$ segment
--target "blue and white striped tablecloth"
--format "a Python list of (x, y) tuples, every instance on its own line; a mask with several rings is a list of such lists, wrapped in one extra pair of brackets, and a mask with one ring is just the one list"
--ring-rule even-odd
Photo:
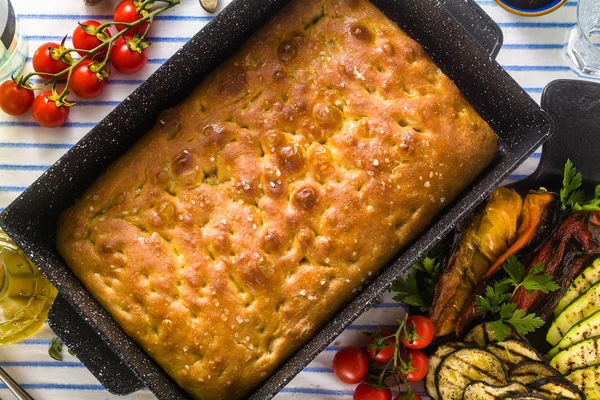
[[(94, 101), (81, 101), (71, 112), (69, 121), (63, 128), (47, 129), (38, 127), (30, 116), (15, 118), (0, 113), (0, 211), (14, 199), (44, 171), (152, 73), (211, 18), (199, 6), (197, 0), (183, 0), (183, 4), (158, 17), (150, 38), (153, 44), (149, 50), (149, 65), (136, 75), (121, 75), (114, 71), (106, 91)], [(562, 8), (547, 16), (531, 19), (512, 15), (497, 6), (493, 0), (477, 0), (504, 31), (505, 43), (497, 59), (530, 95), (539, 102), (543, 88), (550, 81), (561, 78), (578, 78), (567, 66), (561, 54), (567, 30), (575, 21), (577, 1), (570, 1)], [(53, 334), (46, 325), (36, 336), (19, 344), (0, 347), (0, 364), (37, 399), (106, 399), (119, 398), (108, 394), (77, 359), (65, 353), (65, 362), (56, 362), (49, 357), (47, 351)], [(353, 386), (343, 384), (336, 380), (331, 371), (331, 362), (336, 349), (342, 345), (363, 343), (364, 337), (358, 330), (368, 330), (382, 324), (393, 324), (402, 313), (402, 307), (385, 297), (383, 302), (365, 313), (276, 397), (280, 400), (305, 399), (351, 399)], [(92, 8), (84, 6), (81, 0), (13, 0), (13, 4), (20, 17), (22, 31), (29, 43), (29, 56), (42, 42), (59, 40), (67, 33), (71, 33), (77, 21), (86, 19), (109, 20), (117, 0), (106, 0), (100, 5)], [(537, 151), (510, 179), (516, 179), (533, 172), (540, 155)], [(143, 390), (125, 399), (151, 399), (155, 396)], [(12, 399), (8, 390), (0, 386), (0, 398)]]

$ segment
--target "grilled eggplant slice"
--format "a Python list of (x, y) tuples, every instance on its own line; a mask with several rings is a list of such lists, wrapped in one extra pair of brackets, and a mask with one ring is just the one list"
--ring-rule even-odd
[(525, 342), (523, 341), (511, 339), (500, 342), (492, 343), (485, 347), (486, 349), (495, 355), (506, 365), (508, 369), (512, 369), (516, 365), (524, 361), (531, 360), (540, 362), (544, 360), (543, 356)]
[(534, 383), (529, 386), (533, 393), (539, 394), (550, 400), (585, 400), (586, 398), (585, 394), (576, 386), (565, 378), (559, 377), (552, 377), (543, 379)]
[(588, 367), (576, 369), (565, 377), (581, 389), (590, 400), (596, 399), (600, 399), (600, 364)]
[(507, 397), (503, 400), (548, 400), (546, 397), (539, 394), (531, 393), (528, 393), (524, 394), (520, 394)]
[(446, 344), (439, 346), (435, 353), (429, 357), (429, 362), (428, 373), (426, 377), (426, 390), (429, 396), (434, 399), (438, 400), (439, 396), (437, 392), (435, 381), (436, 371), (439, 365), (446, 356), (460, 349), (471, 347), (469, 344), (462, 342), (451, 342)]
[[(469, 343), (473, 343), (479, 347), (482, 348), (486, 347), (489, 343), (498, 342), (496, 337), (494, 331), (489, 328), (490, 324), (488, 321), (487, 323), (483, 323), (476, 326), (464, 337), (464, 341)], [(507, 335), (506, 339), (519, 339), (521, 338), (512, 328)]]
[(554, 312), (554, 316), (558, 316), (566, 307), (592, 287), (596, 283), (600, 282), (600, 256), (596, 256), (593, 262), (575, 278), (559, 302)]
[(588, 317), (598, 311), (598, 306), (600, 303), (600, 281), (594, 285), (586, 292), (575, 300), (564, 309), (553, 322), (547, 333), (546, 339), (552, 346), (556, 346), (562, 338), (575, 324), (583, 319)]
[(557, 345), (548, 352), (548, 358), (551, 358), (561, 351), (575, 344), (595, 336), (600, 336), (600, 311), (597, 312), (575, 324), (564, 336)]
[(485, 382), (476, 381), (478, 382), (473, 382), (468, 385), (465, 390), (462, 399), (465, 400), (494, 400), (503, 399), (511, 395), (528, 393), (529, 389), (523, 384), (516, 382), (511, 382), (503, 386), (495, 386)]
[(509, 381), (515, 381), (527, 385), (531, 384), (541, 379), (558, 376), (562, 375), (557, 370), (547, 365), (543, 362), (537, 361), (525, 361), (518, 364), (509, 371), (508, 376)]
[(573, 345), (555, 355), (550, 362), (550, 365), (563, 374), (567, 374), (576, 369), (599, 364), (600, 356), (600, 336), (596, 336)]
[(506, 375), (501, 361), (494, 354), (482, 349), (467, 348), (458, 350), (446, 356), (439, 365), (435, 373), (436, 389), (439, 396), (439, 400), (462, 400), (465, 388), (473, 381), (482, 381), (497, 386), (501, 386), (507, 383)]

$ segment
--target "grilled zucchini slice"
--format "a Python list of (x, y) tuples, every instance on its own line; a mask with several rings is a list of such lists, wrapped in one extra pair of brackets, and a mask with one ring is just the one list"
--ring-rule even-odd
[(458, 350), (446, 356), (439, 365), (435, 373), (436, 389), (440, 400), (462, 400), (465, 388), (473, 381), (482, 381), (493, 385), (500, 386), (505, 385), (507, 381), (503, 365), (499, 359), (491, 353), (483, 349), (468, 348)]
[(428, 373), (426, 377), (426, 390), (429, 396), (434, 399), (438, 400), (439, 396), (437, 392), (435, 381), (436, 371), (439, 365), (446, 356), (451, 353), (457, 350), (464, 348), (470, 347), (467, 343), (459, 342), (451, 342), (446, 344), (439, 346), (435, 353), (429, 357), (429, 362)]
[(596, 283), (600, 282), (600, 257), (594, 260), (592, 264), (582, 271), (572, 282), (559, 302), (554, 312), (554, 316), (558, 316), (566, 307), (592, 287)]
[(556, 346), (567, 332), (578, 322), (597, 312), (600, 301), (600, 282), (594, 285), (586, 292), (571, 303), (556, 317), (547, 333), (547, 340), (552, 346)]
[(468, 385), (465, 390), (462, 399), (465, 400), (492, 400), (503, 399), (511, 395), (528, 393), (529, 389), (523, 384), (516, 382), (511, 382), (503, 386), (495, 386), (485, 382), (477, 381), (478, 382), (473, 382)]
[(513, 368), (514, 366), (527, 360), (540, 361), (544, 360), (543, 356), (525, 342), (518, 340), (512, 339), (510, 340), (506, 340), (502, 342), (492, 343), (486, 346), (486, 349), (498, 357), (507, 367), (509, 369)]
[(590, 366), (598, 364), (600, 359), (600, 336), (596, 336), (573, 345), (555, 355), (550, 362), (550, 366), (554, 367), (562, 374), (567, 374), (576, 369)]
[[(498, 341), (495, 335), (494, 331), (489, 328), (490, 322), (486, 323), (483, 323), (476, 326), (464, 337), (464, 341), (469, 343), (473, 343), (477, 345), (477, 347), (484, 348), (490, 343)], [(517, 334), (511, 329), (507, 335), (506, 339), (515, 339), (519, 338)]]
[(598, 311), (587, 318), (580, 321), (571, 328), (564, 336), (557, 345), (548, 352), (548, 358), (552, 358), (559, 352), (575, 344), (595, 336), (600, 336), (600, 311)]
[(507, 397), (503, 400), (548, 400), (547, 398), (539, 394), (531, 393), (528, 393), (524, 394), (520, 394)]
[(550, 400), (585, 400), (586, 398), (583, 392), (576, 386), (563, 377), (552, 377), (543, 379), (534, 383), (529, 386), (533, 393), (539, 394)]
[(596, 399), (600, 399), (600, 365), (586, 367), (577, 369), (571, 372), (571, 373), (565, 377), (581, 389), (585, 394), (589, 400)]
[(525, 361), (518, 364), (509, 371), (508, 376), (509, 381), (514, 381), (519, 382), (525, 385), (528, 385), (544, 378), (554, 377), (562, 375), (557, 370), (539, 361)]

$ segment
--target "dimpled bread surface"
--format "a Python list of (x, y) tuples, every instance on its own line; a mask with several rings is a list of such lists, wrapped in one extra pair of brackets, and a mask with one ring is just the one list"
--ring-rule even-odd
[(257, 385), (311, 336), (408, 242), (422, 232), (436, 214), (454, 198), (491, 162), (497, 150), (497, 136), (415, 41), (366, 0), (293, 0), (257, 33), (239, 51), (204, 80), (185, 101), (161, 114), (154, 128), (100, 176), (79, 201), (60, 218), (57, 247), (72, 270), (124, 330), (194, 399), (239, 399)]

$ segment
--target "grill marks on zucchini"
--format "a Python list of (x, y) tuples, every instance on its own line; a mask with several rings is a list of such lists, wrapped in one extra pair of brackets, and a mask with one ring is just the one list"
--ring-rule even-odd
[(549, 378), (543, 379), (529, 386), (534, 390), (532, 391), (545, 397), (549, 400), (583, 400), (586, 398), (579, 388), (564, 378), (560, 377)]
[(492, 400), (503, 399), (511, 395), (528, 393), (529, 389), (523, 384), (516, 382), (512, 382), (502, 386), (496, 386), (483, 382), (473, 382), (467, 386), (462, 397), (463, 400)]
[(525, 385), (529, 385), (541, 379), (552, 377), (560, 376), (560, 373), (555, 369), (539, 361), (524, 361), (513, 368), (509, 371), (508, 376), (509, 381), (514, 381), (519, 382)]
[(539, 354), (536, 350), (522, 341), (512, 339), (490, 344), (485, 348), (495, 355), (510, 369), (518, 364), (528, 360), (539, 361), (543, 361), (543, 356)]
[(571, 328), (554, 348), (549, 351), (548, 356), (550, 358), (554, 357), (559, 352), (575, 344), (595, 336), (600, 336), (600, 311), (598, 311), (587, 318), (580, 321)]
[(589, 290), (575, 300), (562, 311), (555, 320), (548, 331), (546, 339), (552, 346), (556, 346), (563, 336), (579, 321), (597, 312), (600, 301), (600, 281), (592, 286)]
[(576, 369), (598, 364), (600, 359), (600, 336), (596, 336), (573, 345), (555, 355), (550, 362), (550, 365), (563, 374), (567, 374)]
[(554, 315), (557, 316), (570, 304), (587, 291), (596, 283), (600, 281), (600, 257), (594, 260), (592, 264), (580, 273), (573, 281), (559, 302), (559, 303), (554, 312)]
[(446, 356), (439, 365), (435, 374), (436, 388), (439, 400), (462, 400), (465, 388), (473, 381), (482, 381), (497, 386), (501, 386), (507, 384), (504, 368), (501, 362), (496, 356), (489, 352), (481, 349), (469, 348), (458, 350)]
[(570, 381), (582, 389), (582, 390), (590, 400), (600, 398), (600, 365), (586, 367), (577, 369), (571, 372), (567, 377)]

